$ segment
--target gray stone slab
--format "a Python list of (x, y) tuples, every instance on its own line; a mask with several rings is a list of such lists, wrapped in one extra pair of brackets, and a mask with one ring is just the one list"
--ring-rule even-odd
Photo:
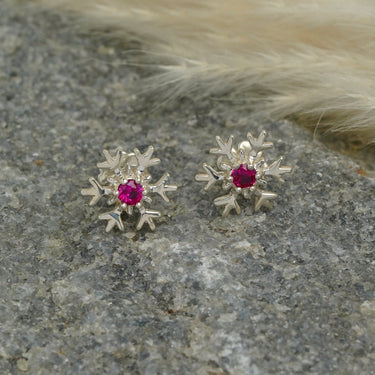
[[(358, 172), (356, 163), (313, 140), (311, 133), (289, 122), (258, 121), (250, 111), (240, 110), (224, 101), (184, 99), (163, 109), (155, 109), (156, 97), (137, 97), (133, 88), (146, 71), (125, 65), (127, 47), (95, 36), (81, 35), (73, 30), (74, 20), (61, 18), (45, 13), (33, 14), (2, 0), (0, 4), (0, 310), (0, 374), (17, 374), (199, 374), (374, 374), (375, 298), (374, 182)], [(88, 186), (87, 177), (97, 174), (96, 162), (102, 161), (101, 149), (145, 147), (152, 143), (163, 163), (153, 169), (157, 178), (166, 169), (180, 188), (169, 205), (155, 203), (166, 215), (159, 220), (156, 232), (146, 230), (136, 233), (133, 224), (128, 224), (124, 233), (117, 231), (105, 234), (105, 223), (95, 218), (106, 206), (88, 207), (88, 198), (80, 196), (80, 189)], [(272, 184), (272, 189), (280, 194), (272, 209), (254, 214), (252, 206), (243, 202), (244, 213), (223, 219), (211, 202), (217, 193), (205, 193), (193, 178), (203, 161), (212, 160), (206, 151), (215, 145), (215, 134), (226, 137), (232, 134), (240, 141), (249, 129), (255, 133), (266, 128), (276, 145), (271, 158), (284, 153), (286, 162), (294, 168), (284, 185)]]

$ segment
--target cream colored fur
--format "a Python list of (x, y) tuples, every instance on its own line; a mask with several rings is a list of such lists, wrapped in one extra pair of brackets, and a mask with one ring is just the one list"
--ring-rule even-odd
[(135, 0), (33, 0), (50, 8), (74, 11), (90, 27), (110, 29), (119, 36), (136, 38), (147, 52), (154, 55), (159, 69), (148, 83), (154, 88), (165, 93), (165, 99), (187, 94), (201, 95), (225, 93), (257, 110), (278, 118), (293, 116), (313, 127), (325, 126), (334, 131), (351, 133), (361, 137), (368, 143), (375, 143), (375, 0)]

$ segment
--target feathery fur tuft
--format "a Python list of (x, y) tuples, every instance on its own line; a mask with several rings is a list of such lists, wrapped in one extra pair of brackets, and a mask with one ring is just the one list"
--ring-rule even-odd
[(254, 109), (265, 112), (273, 117), (284, 117), (295, 116), (313, 126), (324, 125), (332, 131), (353, 133), (363, 138), (369, 143), (375, 143), (375, 2), (371, 0), (242, 0), (223, 1), (207, 0), (143, 0), (33, 0), (49, 8), (73, 11), (84, 19), (91, 27), (109, 29), (118, 35), (131, 36), (141, 42), (148, 52), (158, 54), (161, 70), (148, 81), (152, 89), (164, 90), (167, 97), (190, 94), (201, 95), (227, 93), (251, 103)]

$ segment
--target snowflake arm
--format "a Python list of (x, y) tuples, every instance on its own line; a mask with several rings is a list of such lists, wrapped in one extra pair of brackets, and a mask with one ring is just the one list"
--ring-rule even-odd
[(281, 166), (281, 162), (283, 161), (283, 157), (280, 157), (280, 158), (272, 163), (269, 167), (264, 170), (264, 174), (266, 175), (270, 175), (275, 176), (280, 179), (278, 180), (284, 181), (282, 177), (281, 176), (282, 174), (291, 172), (291, 167), (287, 166)]
[(207, 182), (205, 188), (204, 186), (204, 190), (208, 190), (216, 181), (224, 180), (225, 176), (224, 172), (219, 172), (217, 171), (209, 165), (205, 163), (204, 162), (203, 167), (206, 172), (207, 173), (201, 174), (197, 174), (195, 177), (196, 181), (201, 182)]
[(225, 206), (222, 215), (224, 217), (228, 216), (231, 210), (234, 208), (238, 215), (239, 214), (241, 213), (241, 209), (236, 199), (237, 197), (236, 193), (231, 192), (230, 194), (222, 196), (219, 197), (214, 200), (214, 204), (217, 206)]
[(259, 138), (255, 138), (250, 132), (248, 132), (247, 137), (249, 142), (251, 146), (251, 154), (252, 156), (256, 156), (261, 151), (269, 149), (273, 147), (273, 143), (271, 142), (263, 142), (267, 134), (265, 130), (261, 131), (258, 137)]
[(143, 155), (137, 148), (133, 150), (138, 163), (138, 170), (139, 172), (143, 172), (146, 168), (154, 166), (160, 163), (160, 159), (156, 158), (152, 158), (152, 153), (153, 155), (154, 150), (153, 146), (149, 146), (145, 153)]
[(108, 187), (104, 186), (103, 188), (95, 178), (92, 177), (88, 179), (92, 186), (91, 188), (83, 189), (81, 190), (81, 194), (85, 196), (89, 195), (93, 196), (89, 204), (91, 206), (95, 205), (100, 199), (102, 196), (107, 195), (109, 194), (111, 190)]
[(278, 194), (271, 192), (269, 192), (258, 189), (256, 192), (257, 198), (256, 196), (255, 202), (255, 206), (254, 208), (255, 212), (259, 211), (259, 210), (262, 206), (266, 206), (266, 207), (270, 205), (270, 200), (275, 199), (278, 197)]
[(121, 217), (121, 211), (120, 209), (116, 209), (113, 211), (102, 214), (99, 215), (99, 219), (102, 220), (108, 220), (106, 228), (106, 232), (108, 232), (112, 230), (114, 226), (117, 226), (119, 230), (123, 231), (124, 230), (124, 226)]
[(146, 222), (148, 224), (151, 230), (155, 230), (155, 225), (153, 221), (153, 218), (159, 217), (161, 216), (160, 212), (152, 210), (148, 210), (141, 206), (140, 211), (140, 215), (136, 228), (138, 230), (140, 230)]
[(102, 162), (97, 164), (98, 168), (105, 169), (111, 169), (113, 170), (119, 167), (121, 160), (122, 153), (119, 150), (117, 151), (115, 156), (112, 156), (108, 150), (103, 150), (103, 155), (105, 156), (106, 160), (107, 161)]
[(235, 160), (235, 156), (233, 153), (232, 144), (233, 146), (233, 140), (234, 136), (232, 135), (231, 135), (226, 142), (220, 137), (218, 135), (216, 138), (217, 143), (219, 147), (217, 148), (212, 148), (209, 153), (223, 155), (227, 157), (230, 160)]
[(151, 186), (150, 189), (153, 192), (158, 194), (167, 202), (169, 202), (169, 199), (165, 192), (172, 191), (176, 191), (177, 189), (177, 185), (167, 185), (167, 183), (169, 179), (169, 173), (165, 173), (159, 180), (156, 184)]

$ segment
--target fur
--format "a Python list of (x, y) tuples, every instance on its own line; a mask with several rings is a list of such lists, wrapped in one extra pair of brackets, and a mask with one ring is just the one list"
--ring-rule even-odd
[(375, 2), (371, 0), (234, 0), (230, 1), (202, 0), (32, 0), (46, 7), (74, 12), (89, 26), (112, 31), (117, 36), (137, 39), (147, 53), (156, 57), (158, 70), (148, 80), (149, 87), (164, 93), (164, 99), (192, 94), (198, 96), (226, 94), (256, 110), (275, 118), (293, 117), (313, 127), (324, 127), (334, 132), (354, 134), (369, 143), (375, 143)]

